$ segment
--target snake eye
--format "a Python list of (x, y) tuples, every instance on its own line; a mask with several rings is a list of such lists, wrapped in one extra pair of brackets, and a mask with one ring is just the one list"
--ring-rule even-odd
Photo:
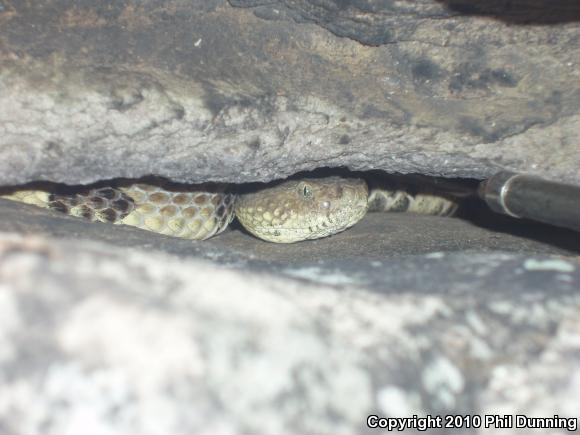
[(301, 184), (299, 187), (299, 192), (302, 196), (306, 198), (310, 198), (312, 195), (312, 191), (310, 187), (306, 184), (305, 183), (301, 183)]

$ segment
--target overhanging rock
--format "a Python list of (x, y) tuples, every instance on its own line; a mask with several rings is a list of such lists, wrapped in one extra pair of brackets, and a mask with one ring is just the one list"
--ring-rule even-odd
[(242, 182), (280, 178), (304, 170), (330, 166), (481, 178), (501, 168), (532, 172), (579, 183), (580, 82), (577, 63), (580, 56), (579, 7), (573, 2), (546, 2), (531, 0), (518, 3), (519, 8), (503, 9), (494, 2), (479, 2), (476, 8), (469, 2), (355, 2), (206, 0), (101, 4), (82, 0), (71, 2), (1, 2), (0, 16), (0, 184), (14, 184), (41, 179), (80, 184), (111, 177), (137, 177), (154, 173), (180, 181), (217, 181)]

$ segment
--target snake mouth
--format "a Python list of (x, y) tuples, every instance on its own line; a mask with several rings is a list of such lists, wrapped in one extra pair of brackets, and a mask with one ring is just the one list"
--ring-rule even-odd
[(302, 225), (293, 225), (289, 226), (282, 223), (276, 225), (272, 224), (266, 225), (256, 225), (246, 229), (253, 234), (262, 239), (270, 242), (279, 243), (290, 243), (327, 237), (341, 232), (356, 224), (367, 213), (367, 203), (361, 201), (360, 205), (334, 210), (334, 212), (319, 216), (315, 219), (310, 220), (306, 219)]

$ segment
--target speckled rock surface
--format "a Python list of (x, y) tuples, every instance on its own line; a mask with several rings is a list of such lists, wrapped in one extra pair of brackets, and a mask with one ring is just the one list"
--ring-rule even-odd
[(330, 166), (482, 178), (501, 168), (532, 172), (561, 180), (579, 182), (580, 80), (580, 11), (576, 2), (528, 0), (512, 5), (508, 2), (437, 1), (431, 0), (393, 2), (288, 0), (261, 1), (231, 0), (156, 1), (100, 3), (87, 0), (29, 2), (0, 0), (0, 184), (14, 184), (40, 179), (76, 183), (121, 176), (163, 175), (178, 181), (221, 181), (240, 182), (280, 178), (304, 170)]
[[(235, 228), (211, 240), (202, 242), (175, 239), (124, 226), (94, 224), (39, 208), (2, 200), (0, 204), (0, 433), (10, 435), (79, 433), (89, 423), (97, 434), (298, 434), (354, 434), (382, 432), (365, 428), (368, 414), (405, 418), (413, 415), (484, 414), (577, 417), (580, 375), (580, 235), (543, 226), (487, 228), (457, 219), (398, 215), (371, 214), (352, 229), (331, 238), (290, 245), (276, 245), (257, 240)], [(474, 430), (442, 430), (433, 433), (470, 433)], [(502, 428), (496, 433), (520, 433)]]
[[(270, 275), (229, 270), (194, 259), (182, 259), (158, 253), (121, 249), (91, 242), (80, 243), (1, 234), (0, 241), (0, 388), (0, 427), (6, 435), (80, 433), (89, 423), (95, 433), (250, 434), (376, 433), (365, 428), (367, 415), (406, 416), (429, 414), (483, 413), (574, 416), (579, 397), (580, 263), (572, 258), (528, 258), (515, 254), (474, 255), (464, 260), (466, 277), (475, 269), (479, 279), (467, 286), (459, 280), (443, 279), (427, 292), (413, 286), (412, 278), (403, 288), (388, 284), (380, 293), (351, 285), (332, 286), (293, 281)], [(433, 254), (404, 260), (436, 271), (447, 262)]]

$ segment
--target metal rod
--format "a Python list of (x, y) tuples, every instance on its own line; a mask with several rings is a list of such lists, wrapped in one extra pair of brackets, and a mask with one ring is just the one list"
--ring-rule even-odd
[(571, 185), (545, 180), (539, 177), (505, 171), (496, 174), (487, 180), (481, 183), (479, 190), (479, 196), (496, 212), (509, 215), (518, 218), (526, 218), (558, 226), (580, 231), (580, 186)]

